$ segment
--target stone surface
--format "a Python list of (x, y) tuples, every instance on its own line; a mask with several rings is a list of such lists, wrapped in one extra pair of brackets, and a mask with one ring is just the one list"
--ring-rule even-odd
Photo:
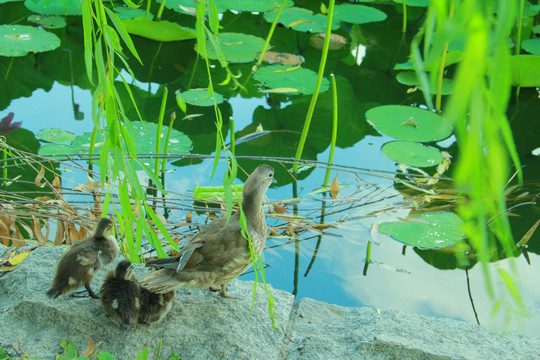
[(540, 339), (536, 339), (514, 334), (495, 333), (483, 327), (460, 321), (408, 314), (394, 311), (383, 311), (379, 314), (374, 308), (350, 308), (324, 303), (304, 297), (291, 315), (290, 331), (281, 352), (281, 359), (398, 359), (402, 360), (433, 359), (540, 359)]
[[(18, 348), (19, 340), (25, 352), (32, 356), (38, 356), (43, 359), (54, 359), (60, 350), (60, 343), (68, 337), (75, 342), (80, 352), (86, 348), (88, 335), (96, 344), (101, 342), (99, 349), (108, 351), (119, 359), (134, 359), (144, 348), (149, 348), (149, 358), (155, 358), (160, 339), (163, 339), (161, 357), (167, 359), (174, 350), (183, 359), (268, 359), (277, 358), (284, 334), (283, 329), (278, 324), (273, 331), (268, 311), (267, 297), (262, 289), (258, 289), (254, 309), (250, 316), (253, 283), (236, 281), (229, 286), (229, 293), (243, 299), (223, 299), (214, 292), (206, 290), (191, 290), (181, 289), (177, 292), (171, 312), (161, 322), (148, 325), (139, 325), (129, 328), (122, 327), (105, 315), (99, 300), (88, 298), (49, 299), (45, 294), (52, 280), (59, 259), (67, 247), (45, 247), (37, 249), (25, 259), (18, 269), (0, 279), (0, 323), (4, 324), (0, 335), (0, 345), (10, 353), (11, 346)], [(291, 294), (270, 288), (275, 297), (275, 305), (279, 319), (286, 323), (294, 300)], [(105, 272), (102, 268), (92, 282), (93, 291), (99, 290)], [(135, 270), (140, 275), (147, 270), (140, 264)]]
[[(540, 359), (540, 339), (514, 334), (495, 333), (485, 328), (459, 321), (388, 311), (379, 312), (370, 308), (348, 308), (305, 298), (294, 305), (292, 294), (270, 288), (280, 322), (273, 331), (269, 317), (267, 296), (260, 288), (257, 292), (254, 309), (250, 316), (253, 282), (235, 281), (229, 287), (230, 293), (243, 299), (223, 299), (208, 290), (179, 289), (170, 314), (159, 323), (124, 328), (104, 315), (99, 299), (83, 298), (48, 299), (45, 294), (51, 282), (59, 259), (67, 247), (45, 247), (37, 249), (22, 262), (17, 269), (0, 277), (0, 346), (13, 357), (25, 354), (43, 359), (54, 359), (61, 350), (60, 343), (67, 338), (75, 342), (80, 353), (86, 348), (88, 335), (96, 344), (101, 342), (99, 351), (108, 351), (118, 359), (133, 359), (145, 348), (149, 349), (149, 359), (155, 359), (160, 339), (162, 339), (161, 359), (168, 359), (173, 351), (184, 359), (382, 359), (513, 359)], [(106, 269), (101, 269), (92, 283), (93, 290), (98, 291)], [(135, 269), (139, 276), (148, 271), (141, 265), (136, 265)], [(5, 247), (0, 246), (0, 256), (5, 252)]]

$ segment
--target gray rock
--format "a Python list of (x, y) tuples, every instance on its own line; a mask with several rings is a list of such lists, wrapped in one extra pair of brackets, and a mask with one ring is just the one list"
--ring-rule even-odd
[(283, 346), (280, 357), (291, 360), (296, 359), (398, 359), (402, 360), (433, 359), (540, 359), (540, 340), (519, 335), (495, 333), (483, 327), (460, 321), (408, 314), (395, 311), (383, 311), (379, 314), (372, 308), (350, 308), (324, 303), (308, 298), (303, 298), (292, 313), (288, 333), (288, 339)]
[[(268, 299), (263, 290), (258, 289), (254, 309), (250, 316), (253, 283), (236, 281), (230, 285), (229, 290), (232, 295), (241, 296), (241, 300), (223, 299), (215, 293), (205, 290), (191, 290), (181, 289), (177, 292), (171, 312), (161, 322), (148, 325), (138, 325), (131, 328), (122, 327), (105, 315), (98, 299), (82, 298), (48, 299), (45, 294), (53, 278), (57, 262), (67, 247), (45, 247), (37, 249), (25, 259), (18, 269), (0, 279), (0, 323), (8, 324), (9, 331), (0, 331), (0, 346), (7, 350), (17, 348), (19, 343), (30, 356), (38, 356), (43, 359), (54, 359), (60, 350), (60, 343), (67, 338), (74, 341), (80, 352), (86, 348), (88, 335), (95, 344), (101, 342), (99, 349), (108, 351), (119, 359), (134, 359), (144, 348), (149, 348), (149, 358), (156, 358), (159, 341), (163, 339), (161, 357), (168, 358), (173, 351), (185, 359), (266, 359), (277, 358), (283, 338), (284, 331), (279, 324), (273, 331), (268, 311)], [(289, 293), (269, 288), (275, 299), (275, 305), (279, 319), (286, 324), (294, 297)], [(102, 268), (91, 283), (94, 291), (99, 290), (105, 272)], [(140, 264), (136, 269), (139, 275), (147, 271)]]
[[(223, 299), (208, 290), (195, 290), (179, 289), (171, 311), (161, 322), (148, 325), (139, 325), (128, 328), (122, 327), (104, 315), (99, 299), (83, 298), (48, 299), (45, 294), (51, 282), (59, 259), (67, 247), (45, 247), (37, 249), (23, 261), (15, 271), (5, 274), (0, 280), (0, 347), (16, 357), (21, 346), (24, 353), (44, 359), (54, 359), (61, 350), (60, 343), (67, 338), (75, 342), (80, 353), (86, 348), (88, 335), (96, 345), (101, 342), (99, 349), (110, 352), (118, 359), (133, 359), (145, 348), (149, 348), (149, 360), (156, 357), (159, 342), (162, 338), (161, 359), (167, 359), (174, 351), (184, 359), (354, 359), (490, 359), (540, 359), (540, 339), (514, 334), (497, 333), (470, 323), (390, 311), (379, 312), (370, 308), (347, 308), (306, 298), (295, 304), (291, 294), (271, 288), (279, 321), (274, 331), (269, 317), (267, 295), (261, 290), (257, 291), (254, 309), (250, 316), (253, 282), (234, 281), (229, 288), (232, 295), (240, 296), (243, 300)], [(92, 285), (95, 292), (100, 288), (106, 268), (97, 273)], [(141, 265), (135, 265), (139, 277), (148, 270)]]

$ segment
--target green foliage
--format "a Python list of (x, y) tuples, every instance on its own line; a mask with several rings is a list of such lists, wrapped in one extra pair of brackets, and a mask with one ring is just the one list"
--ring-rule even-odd
[(339, 21), (355, 24), (361, 24), (373, 22), (383, 21), (388, 17), (385, 13), (380, 10), (368, 6), (349, 4), (343, 4), (335, 6), (335, 11), (334, 15)]
[(443, 157), (439, 150), (416, 143), (412, 142), (398, 141), (392, 141), (383, 145), (381, 149), (384, 154), (394, 161), (405, 164), (409, 166), (422, 167), (431, 167), (436, 165), (443, 161)]
[[(283, 10), (279, 18), (278, 22), (284, 24), (285, 26), (297, 31), (314, 33), (321, 32), (325, 32), (327, 28), (327, 24), (328, 20), (327, 16), (320, 14), (313, 14), (313, 12), (309, 10), (301, 8), (292, 7)], [(278, 9), (264, 14), (264, 19), (269, 22), (274, 22), (278, 12)], [(331, 29), (334, 30), (340, 27), (340, 21), (336, 19), (332, 23)]]
[[(297, 67), (289, 65), (270, 65), (259, 68), (254, 74), (255, 79), (263, 83), (271, 89), (267, 92), (285, 93), (310, 95), (314, 93), (318, 82), (318, 75), (311, 70), (300, 67)], [(322, 78), (319, 87), (319, 92), (324, 92), (330, 87), (330, 83), (326, 78)]]
[(178, 92), (176, 95), (177, 100), (182, 102), (197, 106), (214, 106), (214, 104), (221, 104), (224, 100), (223, 96), (216, 92), (209, 92), (208, 89), (191, 89), (184, 92)]
[(23, 25), (0, 25), (0, 56), (14, 57), (17, 56), (24, 56), (30, 52), (41, 52), (53, 50), (60, 46), (60, 39), (54, 34), (45, 30)]

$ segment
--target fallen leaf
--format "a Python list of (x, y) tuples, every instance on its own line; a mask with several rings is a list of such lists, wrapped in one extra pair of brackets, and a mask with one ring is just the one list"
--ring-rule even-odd
[(19, 254), (15, 256), (10, 259), (9, 260), (10, 265), (14, 266), (17, 265), (23, 261), (32, 251), (28, 251)]
[(339, 192), (338, 176), (336, 175), (330, 187), (330, 194), (332, 198), (336, 198)]
[(58, 221), (57, 219), (57, 226), (55, 240), (55, 245), (61, 245), (64, 238), (64, 234), (65, 230), (64, 225), (64, 221), (59, 219)]
[(305, 61), (303, 57), (287, 53), (283, 53), (272, 51), (266, 51), (263, 57), (263, 61), (271, 63), (286, 65), (298, 65)]
[(101, 182), (97, 182), (93, 181), (85, 184), (82, 184), (78, 185), (72, 189), (75, 191), (79, 191), (83, 192), (90, 193), (96, 192), (101, 189)]
[(39, 196), (41, 197), (36, 197), (35, 199), (36, 201), (45, 202), (53, 200), (51, 197), (47, 196)]
[(191, 223), (192, 221), (193, 211), (189, 211), (189, 212), (186, 216), (186, 222)]
[(14, 266), (0, 266), (0, 272), (4, 272), (16, 270), (15, 269), (18, 267)]
[(155, 214), (158, 219), (161, 223), (161, 224), (165, 225), (168, 225), (168, 221), (167, 220), (161, 213), (157, 212), (155, 212)]
[(89, 335), (88, 337), (88, 345), (86, 349), (79, 355), (82, 357), (84, 357), (91, 358), (95, 356), (98, 350), (99, 345), (101, 345), (101, 342), (97, 343), (99, 344), (94, 345), (94, 343), (90, 337)]
[(288, 235), (292, 237), (294, 233), (294, 229), (291, 223), (288, 228)]
[(41, 224), (39, 220), (34, 216), (32, 216), (32, 229), (34, 233), (34, 235), (37, 239), (39, 244), (44, 244), (46, 241), (41, 231)]
[(283, 207), (275, 203), (273, 205), (274, 211), (275, 213), (282, 214), (287, 213), (287, 210)]
[(47, 184), (45, 183), (41, 183), (41, 181), (44, 177), (45, 171), (45, 169), (42, 164), (41, 166), (40, 164), (41, 168), (36, 177), (34, 181), (35, 185), (41, 188), (42, 188)]
[(520, 246), (525, 246), (536, 230), (537, 228), (540, 224), (540, 220), (538, 220), (531, 228), (522, 238), (518, 243), (517, 245)]

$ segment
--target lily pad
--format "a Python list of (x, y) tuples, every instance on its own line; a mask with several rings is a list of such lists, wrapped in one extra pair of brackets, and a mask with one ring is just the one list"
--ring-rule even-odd
[(156, 41), (178, 41), (192, 39), (196, 38), (196, 32), (192, 29), (183, 27), (176, 23), (167, 21), (154, 21), (145, 17), (138, 17), (136, 18), (122, 21), (127, 31), (131, 34), (138, 35)]
[[(408, 6), (419, 7), (426, 7), (429, 5), (429, 1), (431, 0), (405, 0), (405, 4)], [(396, 3), (402, 4), (403, 2), (403, 0), (392, 0)]]
[(68, 15), (82, 15), (81, 1), (65, 0), (25, 0), (24, 4), (26, 8), (36, 13), (47, 15), (59, 15), (63, 16)]
[[(307, 95), (313, 94), (317, 79), (317, 74), (311, 70), (300, 67), (280, 65), (271, 65), (259, 68), (254, 74), (254, 78), (259, 81), (265, 83), (265, 85), (272, 89), (270, 92), (287, 93), (299, 93)], [(330, 82), (324, 77), (321, 85), (320, 92), (326, 91), (330, 86)]]
[[(220, 33), (218, 36), (218, 41), (225, 60), (229, 62), (248, 62), (256, 58), (263, 47), (265, 42), (264, 39), (251, 35), (240, 33)], [(208, 57), (211, 59), (219, 59), (218, 53), (209, 39), (206, 44)]]
[(416, 167), (431, 167), (443, 162), (443, 157), (439, 150), (434, 148), (425, 146), (421, 144), (413, 142), (397, 141), (392, 141), (383, 145), (381, 150), (389, 158), (397, 162)]
[(369, 123), (378, 129), (383, 134), (402, 140), (417, 142), (429, 142), (443, 140), (450, 136), (452, 132), (452, 128), (448, 122), (441, 116), (433, 112), (410, 106), (394, 105), (386, 105), (373, 108), (366, 112), (366, 117)]
[(42, 156), (61, 155), (73, 154), (77, 152), (75, 150), (72, 146), (63, 144), (43, 144), (38, 150), (38, 154)]
[(60, 40), (56, 35), (45, 30), (23, 25), (0, 25), (0, 56), (16, 57), (17, 56), (24, 56), (30, 52), (41, 52), (53, 50), (60, 46)]
[(61, 129), (55, 128), (45, 128), (47, 129), (42, 129), (38, 131), (37, 136), (41, 140), (49, 142), (58, 144), (65, 143), (71, 143), (75, 139), (76, 135), (70, 132)]
[(43, 27), (44, 28), (52, 28), (50, 29), (62, 28), (66, 26), (67, 25), (64, 17), (52, 15), (51, 16), (47, 16), (35, 14), (28, 16), (28, 21), (39, 25)]
[[(402, 84), (409, 86), (417, 86), (422, 88), (420, 82), (417, 77), (415, 71), (402, 71), (397, 74), (396, 79)], [(454, 81), (451, 79), (443, 78), (443, 81), (441, 91), (441, 95), (449, 95), (453, 93), (454, 87)], [(433, 87), (430, 91), (434, 92), (437, 90)]]
[[(272, 10), (279, 7), (281, 4), (281, 0), (278, 1), (274, 0), (215, 0), (216, 5), (220, 8), (226, 8), (230, 10), (239, 11), (260, 12), (264, 12)], [(288, 0), (286, 6), (289, 7), (293, 6), (295, 4), (290, 0)]]
[[(280, 23), (294, 30), (313, 33), (324, 32), (326, 31), (327, 20), (327, 16), (320, 14), (314, 15), (310, 10), (294, 7), (283, 9), (278, 21)], [(264, 14), (264, 19), (268, 22), (272, 23), (275, 19), (277, 14), (277, 10), (272, 11)], [(340, 21), (334, 17), (332, 24), (332, 31), (340, 27)]]
[[(192, 105), (201, 106), (213, 106), (214, 102), (211, 95), (207, 97), (208, 93), (208, 89), (193, 89), (183, 92), (178, 92), (176, 96), (179, 100)], [(214, 92), (216, 104), (220, 104), (225, 100), (221, 94)]]
[[(196, 15), (195, 8), (196, 8), (196, 4), (194, 0), (167, 0), (165, 3), (165, 7), (174, 11), (194, 16)], [(214, 4), (216, 5), (218, 12), (222, 13), (228, 9), (222, 5), (221, 2), (215, 1)], [(157, 0), (157, 3), (162, 3), (163, 0)]]
[[(146, 17), (146, 11), (143, 9), (135, 8), (121, 7), (117, 7), (113, 9), (117, 14), (120, 20), (126, 20), (133, 19), (141, 17)], [(154, 14), (150, 14), (150, 19), (154, 18)]]
[(344, 22), (355, 24), (360, 24), (383, 21), (387, 18), (387, 15), (383, 12), (379, 10), (372, 7), (362, 5), (346, 4), (343, 4), (335, 6), (334, 15), (336, 18)]
[(540, 55), (540, 38), (535, 38), (533, 39), (528, 39), (523, 41), (521, 45), (523, 49), (532, 54), (536, 55)]
[[(208, 200), (221, 200), (225, 199), (224, 186), (195, 186), (193, 196), (194, 198)], [(232, 188), (233, 199), (238, 200), (236, 197), (237, 193), (241, 200), (242, 196), (242, 193), (244, 186), (243, 184), (239, 185), (232, 184), (233, 190)]]
[(519, 55), (513, 56), (511, 58), (512, 75), (513, 85), (524, 87), (536, 87), (540, 86), (540, 56), (534, 55)]
[(379, 226), (379, 232), (389, 235), (395, 239), (405, 244), (425, 249), (430, 249), (441, 248), (454, 245), (460, 242), (465, 236), (462, 230), (463, 222), (459, 216), (452, 212), (433, 212), (431, 213), (425, 213), (416, 218), (412, 218), (407, 221), (381, 223)]

